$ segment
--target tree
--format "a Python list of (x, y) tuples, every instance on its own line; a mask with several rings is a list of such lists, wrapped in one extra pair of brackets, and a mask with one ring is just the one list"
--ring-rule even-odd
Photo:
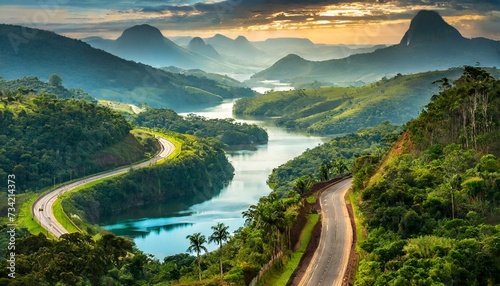
[(197, 256), (198, 267), (199, 275), (199, 279), (201, 282), (201, 259), (200, 254), (202, 250), (206, 252), (208, 252), (207, 248), (204, 245), (207, 241), (205, 236), (200, 233), (194, 233), (194, 234), (186, 236), (187, 239), (189, 239), (190, 245), (186, 251), (191, 253), (196, 252)]
[(62, 78), (57, 74), (52, 74), (49, 78), (48, 83), (53, 86), (57, 87), (62, 86)]
[(295, 181), (295, 185), (293, 186), (293, 190), (298, 193), (301, 197), (305, 195), (306, 193), (310, 191), (311, 186), (313, 185), (315, 181), (313, 176), (311, 175), (307, 175), (300, 177)]
[(230, 233), (228, 231), (229, 226), (227, 226), (222, 223), (218, 223), (217, 225), (211, 227), (213, 231), (212, 235), (208, 239), (210, 243), (215, 242), (219, 245), (220, 257), (219, 256), (220, 268), (220, 278), (222, 282), (223, 276), (222, 253), (222, 244), (227, 241), (228, 241), (230, 237)]

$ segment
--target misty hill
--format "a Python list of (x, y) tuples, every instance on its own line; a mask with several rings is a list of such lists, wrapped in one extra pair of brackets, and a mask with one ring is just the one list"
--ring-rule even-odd
[(162, 70), (172, 73), (177, 73), (185, 75), (194, 76), (203, 79), (209, 79), (215, 81), (220, 84), (225, 86), (232, 87), (239, 87), (244, 88), (247, 86), (241, 82), (226, 75), (222, 75), (214, 73), (209, 73), (199, 69), (192, 69), (186, 70), (171, 66), (169, 67), (162, 68)]
[(52, 32), (10, 25), (0, 25), (0, 76), (7, 80), (31, 76), (38, 77), (43, 80), (47, 80), (51, 74), (55, 73), (61, 76), (66, 87), (71, 88), (80, 88), (97, 98), (137, 104), (146, 103), (153, 107), (161, 107), (180, 108), (192, 105), (218, 104), (225, 97), (237, 97), (251, 93), (248, 89), (234, 89), (229, 93), (228, 88), (214, 81), (170, 73), (130, 61), (127, 61), (103, 51), (93, 48), (88, 44), (81, 41), (61, 36)]
[(183, 68), (200, 68), (208, 70), (234, 70), (235, 67), (220, 62), (208, 56), (204, 53), (194, 52), (179, 46), (164, 36), (158, 28), (144, 24), (134, 26), (125, 30), (120, 37), (115, 40), (106, 40), (93, 37), (82, 39), (96, 48), (101, 49), (125, 59), (143, 63), (154, 67), (175, 66)]
[[(438, 86), (432, 83), (445, 77), (451, 80), (457, 78), (463, 73), (462, 69), (457, 68), (448, 70), (407, 75), (399, 74), (389, 79), (385, 78), (380, 81), (364, 87), (328, 87), (312, 89), (304, 89), (282, 92), (270, 92), (258, 97), (237, 100), (233, 110), (236, 115), (247, 115), (274, 118), (278, 117), (277, 124), (285, 127), (314, 133), (327, 134), (335, 134), (351, 132), (363, 127), (373, 126), (387, 120), (397, 124), (402, 124), (413, 118), (417, 117), (422, 108), (428, 103), (433, 93), (438, 92)], [(500, 71), (496, 69), (487, 69), (497, 79), (500, 75)]]
[[(253, 76), (253, 80), (275, 80), (290, 81), (298, 83), (303, 82), (311, 82), (315, 80), (349, 85), (351, 83), (357, 81), (372, 82), (381, 78), (385, 75), (394, 75), (398, 73), (412, 73), (433, 70), (444, 69), (466, 65), (475, 65), (479, 62), (482, 66), (500, 66), (500, 42), (483, 38), (468, 39), (461, 36), (457, 30), (445, 22), (438, 13), (431, 11), (420, 11), (411, 22), (410, 27), (399, 44), (377, 50), (371, 53), (353, 55), (343, 59), (315, 62), (307, 61), (297, 56), (292, 56), (281, 59), (269, 68)], [(289, 67), (298, 67), (293, 69)]]
[(189, 42), (188, 46), (188, 50), (214, 59), (221, 59), (220, 55), (210, 44), (206, 44), (204, 40), (199, 37), (195, 37)]

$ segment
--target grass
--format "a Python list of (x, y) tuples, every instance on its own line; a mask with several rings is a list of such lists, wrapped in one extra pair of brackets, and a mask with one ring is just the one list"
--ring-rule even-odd
[(49, 237), (53, 237), (41, 226), (32, 216), (31, 211), (32, 206), (36, 200), (41, 194), (37, 193), (27, 193), (20, 195), (16, 196), (16, 198), (22, 196), (26, 196), (26, 200), (23, 202), (17, 204), (20, 205), (17, 223), (18, 227), (23, 228), (27, 228), (30, 233), (35, 234), (43, 233), (49, 235)]
[(315, 194), (312, 194), (306, 198), (307, 203), (310, 204), (315, 204), (317, 197), (317, 193), (313, 193)]
[(302, 231), (299, 240), (299, 248), (286, 257), (284, 258), (284, 262), (283, 267), (279, 268), (278, 267), (274, 267), (266, 273), (259, 284), (260, 285), (274, 285), (278, 286), (282, 285), (286, 285), (291, 277), (295, 270), (298, 266), (303, 255), (308, 245), (312, 235), (312, 231), (319, 219), (319, 214), (307, 214), (307, 222)]
[[(88, 183), (66, 193), (61, 196), (54, 202), (53, 209), (54, 215), (57, 221), (69, 232), (77, 232), (81, 230), (74, 226), (77, 224), (73, 222), (69, 216), (64, 210), (62, 205), (62, 201), (66, 198), (72, 195), (71, 194), (93, 186), (98, 184), (112, 177), (107, 177)], [(175, 148), (173, 153), (167, 157), (157, 162), (158, 163), (162, 163), (166, 161), (174, 158), (178, 156), (181, 152), (182, 142), (178, 139), (172, 136), (167, 135), (159, 132), (147, 131), (143, 129), (134, 129), (131, 133), (138, 135), (143, 135), (140, 133), (153, 134), (162, 137), (170, 141), (174, 144)], [(87, 229), (88, 224), (82, 220), (84, 225), (81, 229)], [(120, 175), (116, 175), (115, 177)]]
[(349, 200), (352, 206), (354, 214), (355, 223), (356, 227), (357, 239), (356, 251), (359, 253), (361, 249), (359, 247), (360, 244), (366, 240), (366, 237), (364, 237), (363, 216), (359, 209), (358, 202), (360, 199), (360, 193), (355, 193), (351, 191), (345, 196), (348, 196), (348, 200)]

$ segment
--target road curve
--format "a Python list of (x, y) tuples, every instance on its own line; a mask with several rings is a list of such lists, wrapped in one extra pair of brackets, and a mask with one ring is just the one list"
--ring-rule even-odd
[(344, 198), (346, 192), (351, 187), (352, 179), (346, 179), (330, 187), (321, 193), (320, 199), (322, 223), (322, 228), (320, 242), (308, 267), (299, 285), (304, 286), (323, 286), (342, 285), (344, 274), (347, 268), (351, 246), (353, 238), (353, 232)]
[(115, 170), (79, 180), (66, 185), (64, 185), (38, 198), (32, 206), (32, 213), (42, 227), (55, 236), (58, 237), (69, 232), (55, 219), (53, 211), (53, 205), (58, 196), (93, 181), (114, 176), (128, 172), (132, 168), (136, 169), (148, 166), (162, 159), (167, 157), (174, 152), (175, 148), (173, 143), (163, 138), (157, 138), (161, 146), (161, 151), (152, 159), (133, 165), (128, 166)]

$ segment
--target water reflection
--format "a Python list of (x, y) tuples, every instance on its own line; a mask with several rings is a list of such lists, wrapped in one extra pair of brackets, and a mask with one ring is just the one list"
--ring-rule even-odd
[[(291, 133), (276, 127), (272, 122), (257, 120), (238, 120), (240, 122), (255, 123), (266, 128), (269, 135), (269, 144), (258, 146), (255, 151), (246, 150), (228, 151), (227, 155), (235, 170), (234, 179), (215, 197), (202, 203), (193, 204), (193, 198), (189, 198), (136, 208), (132, 211), (104, 219), (102, 224), (107, 229), (117, 234), (132, 237), (138, 248), (147, 253), (154, 254), (159, 260), (166, 256), (186, 251), (189, 245), (186, 236), (199, 231), (208, 237), (211, 233), (211, 227), (217, 223), (222, 222), (230, 227), (231, 232), (241, 227), (244, 223), (241, 213), (257, 202), (260, 197), (268, 194), (271, 190), (266, 183), (267, 177), (274, 168), (297, 156), (307, 149), (322, 143), (322, 138), (295, 133)], [(232, 117), (232, 109), (233, 101), (225, 101), (223, 104), (195, 113), (210, 118), (225, 118)], [(215, 250), (217, 245), (207, 245), (209, 250)]]

